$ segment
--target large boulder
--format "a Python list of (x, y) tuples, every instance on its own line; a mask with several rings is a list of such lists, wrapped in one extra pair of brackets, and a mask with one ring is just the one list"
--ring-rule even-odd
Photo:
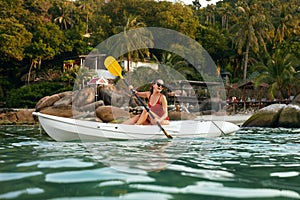
[(297, 105), (290, 104), (283, 108), (283, 109), (280, 115), (278, 122), (278, 127), (295, 128), (299, 128), (300, 126), (300, 107)]
[(249, 119), (244, 122), (242, 126), (245, 127), (275, 127), (277, 126), (279, 117), (282, 110), (286, 105), (284, 104), (273, 104), (271, 105), (266, 107), (260, 110), (256, 113), (252, 115)]
[(38, 103), (37, 103), (35, 108), (37, 112), (43, 109), (44, 108), (51, 106), (60, 99), (60, 95), (59, 94), (55, 94), (51, 96), (46, 96), (39, 100)]
[(32, 109), (28, 110), (30, 109), (23, 109), (16, 112), (17, 119), (17, 122), (23, 124), (31, 124), (35, 123), (35, 121), (32, 114), (34, 110)]
[(61, 93), (58, 94), (60, 98), (60, 99), (53, 104), (53, 105), (58, 107), (61, 106), (67, 106), (72, 105), (72, 95), (73, 95), (72, 91), (69, 91)]
[(95, 112), (96, 109), (101, 106), (104, 106), (104, 104), (103, 100), (99, 100), (99, 101), (94, 102), (90, 104), (85, 105), (79, 108), (77, 108), (78, 111), (83, 112)]
[(74, 116), (75, 115), (79, 115), (76, 113), (72, 113), (76, 111), (73, 111), (72, 106), (62, 106), (58, 107), (52, 106), (53, 107), (48, 107), (41, 110), (40, 113), (51, 115), (62, 117), (70, 118)]
[(168, 115), (171, 121), (172, 120), (192, 120), (196, 118), (197, 116), (194, 114), (185, 112), (175, 111), (170, 111), (169, 113), (168, 111)]
[(124, 121), (130, 118), (130, 113), (120, 108), (112, 106), (101, 106), (96, 109), (96, 116), (102, 120), (103, 122)]
[(115, 88), (109, 87), (99, 87), (97, 96), (98, 98), (98, 100), (102, 100), (103, 101), (105, 105), (111, 105), (111, 101), (114, 89)]
[(114, 86), (110, 85), (106, 86), (99, 87), (97, 96), (98, 100), (103, 100), (105, 105), (112, 105), (116, 107), (121, 107), (127, 105), (130, 100), (130, 96), (123, 90), (117, 90)]
[(72, 91), (67, 91), (65, 92), (64, 92), (56, 94), (50, 96), (46, 96), (40, 99), (37, 103), (35, 109), (38, 112), (43, 109), (47, 107), (54, 106), (67, 106), (72, 104)]
[(276, 127), (295, 128), (299, 128), (300, 126), (300, 93), (298, 93), (294, 98), (291, 103), (287, 105), (285, 104), (273, 104), (264, 108), (260, 110), (256, 113), (251, 116), (242, 126), (245, 127)]
[(10, 112), (3, 114), (1, 117), (1, 121), (5, 123), (2, 124), (13, 124), (17, 122), (18, 120), (17, 115), (16, 117), (16, 112)]
[(10, 122), (16, 123), (18, 120), (16, 113), (17, 112), (9, 112), (8, 114), (7, 112), (7, 117)]
[(72, 104), (77, 108), (78, 106), (78, 108), (91, 103), (95, 101), (95, 89), (91, 87), (89, 87), (81, 90), (75, 91), (73, 94)]
[(64, 98), (64, 97), (72, 95), (74, 93), (71, 91), (66, 91), (64, 92), (58, 93), (58, 94), (60, 98)]
[(295, 96), (291, 103), (292, 105), (296, 105), (300, 106), (300, 92), (299, 94)]
[(288, 105), (284, 104), (273, 104), (271, 105), (266, 107), (260, 110), (256, 113), (251, 116), (242, 126), (245, 127), (275, 127), (294, 128), (300, 128), (300, 107), (299, 105), (289, 104)]
[(21, 124), (34, 124), (35, 122), (34, 118), (32, 114), (34, 110), (35, 109), (22, 109), (18, 110), (13, 110), (9, 112), (3, 113), (0, 114), (0, 125), (4, 125)]

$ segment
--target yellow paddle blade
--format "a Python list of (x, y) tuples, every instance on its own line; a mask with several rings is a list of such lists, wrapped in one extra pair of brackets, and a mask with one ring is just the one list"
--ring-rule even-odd
[(123, 78), (122, 73), (122, 69), (120, 65), (119, 64), (116, 59), (111, 56), (109, 56), (105, 59), (104, 64), (105, 66), (109, 72), (115, 76), (119, 76), (122, 80)]

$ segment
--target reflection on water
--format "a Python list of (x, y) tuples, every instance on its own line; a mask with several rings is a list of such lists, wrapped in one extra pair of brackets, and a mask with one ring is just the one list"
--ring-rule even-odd
[(106, 165), (115, 168), (134, 168), (141, 169), (147, 171), (160, 171), (166, 169), (167, 165), (177, 160), (178, 157), (183, 153), (183, 149), (177, 149), (173, 147), (174, 143), (167, 141), (131, 141), (129, 142), (110, 142), (105, 144), (95, 143), (85, 143), (86, 147), (93, 159)]
[(1, 185), (0, 199), (68, 199), (72, 198), (81, 199), (175, 199), (230, 199), (235, 198), (242, 199), (300, 199), (300, 151), (299, 132), (288, 129), (242, 129), (235, 136), (205, 139), (128, 141), (92, 142), (85, 143), (77, 142), (55, 142), (48, 137), (40, 133), (37, 127), (0, 127), (0, 181)]

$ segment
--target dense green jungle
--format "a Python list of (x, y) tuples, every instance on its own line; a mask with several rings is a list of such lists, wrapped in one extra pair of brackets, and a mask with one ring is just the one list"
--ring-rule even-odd
[[(40, 0), (0, 0), (0, 108), (32, 108), (41, 97), (72, 89), (78, 70), (78, 65), (65, 69), (63, 64), (72, 63), (81, 55), (85, 55), (92, 51), (94, 47), (106, 39), (116, 34), (141, 27), (162, 27), (177, 31), (199, 42), (212, 58), (221, 74), (224, 73), (229, 74), (226, 84), (240, 84), (252, 80), (256, 86), (263, 83), (269, 84), (268, 98), (284, 99), (297, 94), (300, 90), (300, 0), (226, 0), (220, 1), (215, 5), (201, 7), (197, 0), (191, 6), (179, 1), (173, 2), (149, 0)], [(188, 80), (202, 80), (184, 60), (169, 52), (153, 49), (147, 49), (140, 52), (129, 52), (123, 57), (135, 61), (148, 59), (167, 64), (174, 67), (184, 69), (184, 74)]]

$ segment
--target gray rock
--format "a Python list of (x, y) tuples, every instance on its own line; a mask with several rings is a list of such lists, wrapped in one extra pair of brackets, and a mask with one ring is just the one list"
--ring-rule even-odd
[(300, 126), (300, 107), (297, 105), (290, 104), (283, 108), (283, 109), (280, 115), (278, 122), (278, 127), (295, 128), (299, 128)]
[(175, 111), (170, 111), (169, 113), (168, 111), (168, 115), (171, 121), (172, 120), (192, 120), (196, 118), (197, 116), (194, 114), (185, 112)]
[(81, 90), (77, 91), (73, 93), (73, 97), (72, 102), (73, 106), (78, 107), (78, 108), (86, 105), (91, 103), (95, 101), (95, 92), (94, 88), (90, 87), (91, 88), (85, 88)]
[(271, 105), (266, 107), (260, 110), (256, 113), (254, 114), (247, 120), (243, 123), (242, 127), (277, 127), (279, 117), (282, 110), (286, 105), (284, 104), (273, 104)]
[(58, 107), (52, 106), (50, 107), (48, 107), (41, 110), (40, 112), (44, 114), (52, 115), (62, 117), (70, 118), (76, 115), (80, 115), (72, 109), (72, 106), (62, 106)]
[(78, 111), (85, 112), (95, 112), (96, 109), (101, 106), (104, 106), (104, 104), (103, 100), (99, 100), (101, 101), (94, 102), (90, 104), (83, 106), (79, 108), (78, 107)]
[(251, 116), (242, 126), (245, 127), (276, 127), (295, 128), (299, 128), (300, 126), (300, 92), (299, 94), (295, 96), (291, 103), (287, 105), (285, 104), (273, 104), (264, 108), (260, 110), (256, 113)]
[(65, 95), (60, 95), (59, 93), (59, 96), (61, 96), (61, 99), (60, 99), (53, 104), (55, 106), (67, 106), (72, 105), (72, 93), (69, 93)]
[(291, 103), (291, 104), (300, 106), (300, 92), (299, 94), (295, 96)]
[(55, 94), (51, 96), (42, 97), (44, 98), (40, 99), (36, 105), (35, 109), (37, 110), (35, 111), (39, 111), (44, 108), (51, 106), (60, 99), (60, 96), (57, 94)]
[(102, 120), (104, 122), (122, 121), (124, 121), (130, 118), (130, 113), (120, 108), (112, 106), (101, 106), (96, 109), (96, 116)]

